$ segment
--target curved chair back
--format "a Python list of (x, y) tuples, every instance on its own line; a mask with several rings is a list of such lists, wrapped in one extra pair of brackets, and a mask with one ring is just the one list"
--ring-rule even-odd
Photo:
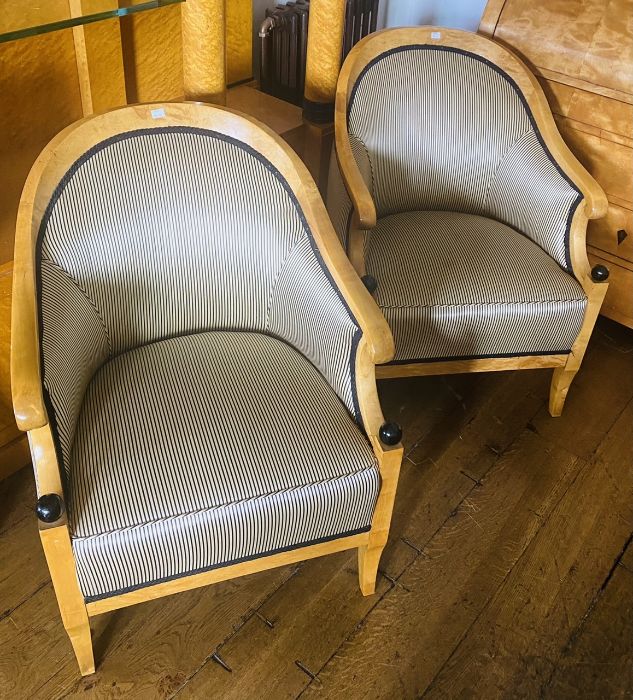
[(238, 138), (217, 130), (217, 126), (163, 126), (160, 117), (150, 127), (135, 128), (101, 140), (73, 162), (55, 189), (45, 211), (38, 238), (42, 286), (41, 301), (45, 319), (59, 311), (60, 298), (81, 292), (86, 313), (94, 315), (95, 332), (101, 332), (112, 355), (164, 338), (214, 329), (266, 331), (274, 284), (290, 251), (306, 234), (306, 224), (294, 194), (273, 164), (263, 155)]
[[(583, 195), (558, 165), (543, 140), (540, 129), (525, 96), (535, 90), (522, 63), (511, 54), (487, 39), (461, 31), (422, 27), (390, 30), (369, 36), (351, 52), (340, 77), (337, 110), (345, 113), (353, 153), (361, 169), (369, 173), (368, 181), (378, 217), (412, 210), (440, 210), (472, 213), (499, 220), (529, 235), (565, 268), (570, 269), (568, 241), (571, 218)], [(548, 202), (516, 202), (524, 182), (542, 183)]]
[[(192, 103), (132, 106), (84, 120), (68, 128), (49, 144), (34, 166), (23, 193), (16, 242), (16, 295), (14, 343), (23, 360), (13, 362), (14, 403), (19, 426), (31, 430), (52, 420), (63, 463), (68, 467), (76, 423), (86, 386), (102, 364), (122, 352), (169, 337), (210, 330), (263, 332), (282, 338), (311, 360), (321, 370), (355, 418), (360, 421), (358, 401), (352, 380), (361, 333), (355, 312), (344, 300), (327, 267), (334, 261), (354, 285), (354, 273), (338, 244), (316, 186), (298, 157), (272, 132), (256, 121), (227, 109)], [(310, 317), (321, 317), (320, 324), (305, 322)]]

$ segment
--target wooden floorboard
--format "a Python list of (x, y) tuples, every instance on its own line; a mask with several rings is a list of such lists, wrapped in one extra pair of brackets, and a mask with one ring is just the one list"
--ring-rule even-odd
[[(618, 564), (601, 591), (594, 607), (579, 631), (558, 661), (550, 682), (544, 689), (542, 697), (547, 700), (557, 700), (561, 698), (574, 698), (626, 699), (633, 697), (633, 571)], [(629, 544), (629, 553), (633, 551)]]
[(557, 449), (548, 449), (537, 435), (526, 429), (517, 441), (500, 458), (399, 579), (399, 584), (368, 615), (359, 629), (339, 650), (319, 675), (320, 685), (310, 684), (306, 697), (417, 697), (426, 689), (448, 657), (492, 597), (540, 527), (542, 519), (561, 498), (581, 466), (578, 457)]
[(600, 447), (593, 461), (585, 464), (557, 506), (545, 520), (543, 525), (492, 600), (430, 686), (426, 698), (460, 697), (474, 686), (483, 697), (540, 697), (546, 689), (564, 647), (576, 634), (633, 531), (633, 440), (630, 435), (633, 422), (633, 402), (630, 402)]
[(618, 698), (633, 697), (633, 545), (633, 334), (602, 321), (560, 419), (549, 419), (546, 410), (549, 370), (384, 381), (379, 386), (385, 414), (404, 426), (405, 456), (389, 542), (382, 560), (377, 593), (364, 599), (359, 590), (353, 551), (212, 586), (100, 616), (92, 620), (98, 669), (94, 676), (81, 679), (58, 614), (32, 515), (34, 492), (31, 474), (22, 470), (0, 486), (0, 698), (293, 698), (300, 697), (363, 698)]

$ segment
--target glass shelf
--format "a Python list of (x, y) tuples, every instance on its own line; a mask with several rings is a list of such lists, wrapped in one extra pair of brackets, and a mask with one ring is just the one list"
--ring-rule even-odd
[[(44, 33), (114, 18), (182, 2), (185, 0), (0, 0), (0, 43), (11, 41)], [(76, 12), (70, 8), (78, 7)]]

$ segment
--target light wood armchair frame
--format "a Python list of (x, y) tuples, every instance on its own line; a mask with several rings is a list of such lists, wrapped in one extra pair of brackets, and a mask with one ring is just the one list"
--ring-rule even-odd
[(384, 421), (376, 390), (375, 364), (391, 360), (394, 350), (390, 329), (343, 252), (314, 182), (300, 159), (275, 133), (257, 121), (228, 109), (194, 103), (170, 103), (131, 106), (79, 121), (61, 132), (45, 149), (34, 164), (24, 188), (17, 221), (13, 301), (11, 370), (14, 411), (19, 428), (28, 432), (38, 495), (56, 494), (63, 499), (62, 479), (51, 426), (43, 396), (40, 360), (35, 251), (41, 220), (54, 189), (72, 164), (92, 146), (116, 134), (155, 127), (185, 126), (209, 129), (240, 139), (273, 163), (292, 188), (306, 218), (324, 262), (363, 332), (356, 354), (356, 386), (362, 421), (380, 466), (381, 487), (370, 531), (180, 578), (92, 602), (86, 604), (79, 587), (65, 510), (53, 524), (39, 523), (40, 534), (63, 622), (74, 648), (82, 675), (95, 672), (89, 618), (115, 609), (243, 575), (347, 549), (358, 548), (360, 588), (365, 596), (374, 592), (379, 559), (387, 539), (402, 456), (402, 445), (385, 445), (378, 436)]
[[(582, 193), (583, 199), (573, 215), (569, 237), (572, 272), (586, 294), (588, 301), (581, 330), (569, 354), (470, 359), (385, 365), (377, 368), (378, 378), (431, 375), (483, 371), (555, 367), (550, 393), (549, 409), (552, 416), (560, 415), (570, 385), (582, 361), (608, 286), (606, 282), (594, 280), (587, 256), (586, 243), (587, 220), (603, 217), (608, 209), (606, 196), (598, 184), (577, 160), (561, 138), (541, 87), (527, 66), (512, 52), (489, 39), (473, 33), (434, 27), (385, 29), (366, 37), (354, 47), (346, 59), (338, 80), (335, 111), (335, 143), (339, 168), (353, 207), (352, 219), (348, 239), (348, 255), (359, 275), (366, 275), (362, 236), (376, 225), (376, 210), (373, 199), (353, 155), (348, 132), (347, 119), (349, 101), (355, 84), (366, 65), (384, 52), (401, 46), (427, 44), (458, 48), (480, 56), (500, 68), (516, 82), (530, 108), (544, 142), (561, 169)], [(607, 271), (603, 269), (595, 273), (597, 277)]]

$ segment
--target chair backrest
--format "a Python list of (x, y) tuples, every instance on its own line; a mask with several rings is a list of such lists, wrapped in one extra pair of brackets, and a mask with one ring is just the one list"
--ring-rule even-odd
[(285, 259), (298, 240), (306, 235), (302, 214), (290, 189), (268, 161), (242, 142), (211, 130), (188, 127), (158, 127), (125, 132), (96, 144), (72, 165), (53, 195), (42, 223), (39, 245), (44, 292), (42, 298), (44, 316), (54, 315), (59, 305), (59, 281), (54, 294), (46, 294), (50, 276), (64, 274), (82, 292), (101, 318), (112, 355), (171, 336), (216, 329), (265, 331), (273, 288)]
[(41, 373), (51, 421), (64, 464), (68, 468), (76, 424), (87, 385), (102, 364), (117, 354), (169, 337), (214, 330), (262, 332), (282, 338), (314, 362), (355, 417), (360, 418), (353, 378), (360, 329), (324, 263), (319, 247), (327, 239), (329, 222), (317, 189), (301, 161), (277, 136), (246, 116), (208, 105), (184, 103), (128, 107), (82, 121), (63, 132), (49, 145), (33, 168), (22, 198), (15, 257), (27, 278), (35, 271), (35, 290), (22, 292), (20, 318), (30, 318), (30, 303), (40, 318), (33, 335), (41, 354)]
[[(564, 267), (570, 266), (565, 241), (570, 215), (583, 196), (556, 164), (543, 141), (523, 92), (514, 77), (525, 67), (509, 53), (485, 38), (451, 30), (422, 28), (390, 31), (370, 37), (350, 60), (358, 60), (357, 74), (347, 87), (347, 114), (349, 135), (363, 143), (371, 166), (371, 189), (378, 217), (411, 210), (445, 210), (471, 213), (498, 219), (528, 234)], [(526, 204), (524, 190), (526, 181), (545, 192), (543, 201)], [(485, 54), (499, 53), (505, 65), (498, 65)], [(506, 69), (510, 63), (513, 76)]]

